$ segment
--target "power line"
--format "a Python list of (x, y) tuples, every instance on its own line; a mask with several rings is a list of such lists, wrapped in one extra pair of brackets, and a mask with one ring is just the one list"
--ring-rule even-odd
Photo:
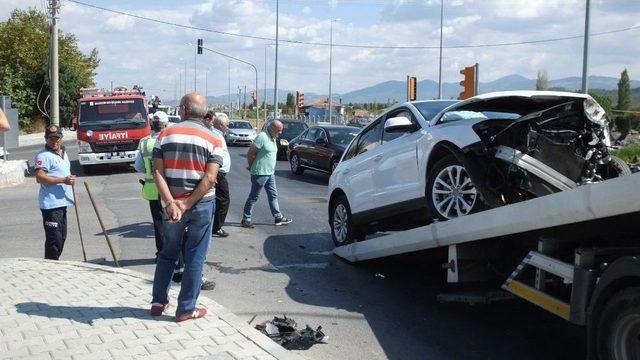
[[(122, 11), (110, 9), (95, 5), (75, 0), (65, 0), (69, 2), (83, 6), (147, 21), (178, 27), (229, 36), (258, 40), (271, 41), (275, 41), (275, 38), (234, 33), (188, 25), (181, 24), (150, 18)], [(452, 45), (442, 46), (443, 49), (483, 48), (545, 43), (583, 38), (584, 34), (571, 36), (516, 42), (492, 43), (482, 44)], [(439, 49), (440, 45), (426, 46), (401, 46), (367, 45), (345, 44), (335, 43), (331, 45), (335, 47), (351, 48), (374, 49), (392, 49), (409, 50), (432, 49)], [(296, 40), (289, 40), (281, 39), (280, 42), (303, 45), (324, 46), (330, 46), (330, 43), (320, 42), (312, 42)], [(623, 28), (590, 34), (590, 36), (597, 36), (640, 29), (640, 25)]]

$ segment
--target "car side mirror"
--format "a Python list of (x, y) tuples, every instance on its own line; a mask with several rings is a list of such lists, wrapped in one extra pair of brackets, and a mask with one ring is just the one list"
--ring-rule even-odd
[(397, 132), (404, 132), (411, 131), (415, 129), (415, 125), (407, 118), (403, 116), (398, 117), (394, 117), (389, 119), (385, 122), (384, 128), (385, 132), (390, 132), (388, 133)]

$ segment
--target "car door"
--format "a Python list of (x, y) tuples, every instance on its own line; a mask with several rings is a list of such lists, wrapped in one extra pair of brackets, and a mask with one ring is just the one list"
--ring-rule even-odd
[(374, 162), (379, 159), (380, 151), (381, 132), (382, 120), (378, 119), (364, 129), (354, 143), (353, 157), (349, 158), (345, 164), (344, 170), (341, 171), (344, 178), (344, 185), (351, 208), (353, 214), (377, 208), (377, 202), (374, 196), (376, 190), (374, 180)]
[(379, 205), (383, 206), (396, 204), (418, 199), (423, 196), (425, 190), (421, 188), (421, 178), (424, 174), (419, 174), (417, 151), (417, 142), (422, 135), (420, 126), (414, 114), (408, 108), (402, 107), (389, 112), (383, 120), (384, 123), (391, 118), (404, 117), (410, 120), (414, 126), (413, 130), (401, 132), (387, 132), (382, 125), (382, 141), (380, 159), (374, 162), (374, 174), (376, 190), (374, 196)]
[(319, 128), (313, 127), (308, 129), (305, 137), (301, 139), (298, 154), (299, 152), (300, 164), (307, 166), (313, 166), (313, 148), (315, 144), (315, 138)]
[[(330, 149), (328, 141), (328, 137), (325, 130), (321, 128), (319, 128), (314, 141), (312, 155), (312, 159), (315, 167), (321, 170), (329, 171), (332, 153)], [(318, 140), (325, 141), (322, 143), (318, 143)]]

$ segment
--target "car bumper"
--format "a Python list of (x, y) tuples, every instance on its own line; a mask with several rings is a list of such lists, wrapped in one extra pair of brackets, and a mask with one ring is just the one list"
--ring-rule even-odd
[(79, 163), (82, 165), (111, 164), (118, 163), (133, 163), (138, 152), (138, 149), (133, 151), (129, 151), (109, 153), (79, 153), (78, 155)]
[(227, 143), (233, 143), (231, 144), (240, 143), (251, 143), (255, 139), (256, 135), (243, 136), (235, 135), (227, 135), (226, 139)]

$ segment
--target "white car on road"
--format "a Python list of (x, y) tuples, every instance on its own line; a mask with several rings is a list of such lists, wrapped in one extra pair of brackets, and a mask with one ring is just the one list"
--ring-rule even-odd
[(540, 91), (511, 91), (480, 95), (460, 102), (442, 100), (410, 102), (394, 106), (364, 128), (350, 144), (329, 180), (329, 220), (334, 243), (339, 246), (376, 231), (401, 228), (417, 221), (445, 220), (463, 216), (487, 207), (494, 207), (525, 200), (584, 184), (630, 173), (628, 166), (609, 154), (608, 121), (602, 108), (589, 95), (572, 93)]
[(239, 120), (233, 120), (229, 122), (229, 129), (225, 135), (225, 140), (228, 145), (243, 144), (251, 144), (256, 136), (256, 130), (249, 121)]

